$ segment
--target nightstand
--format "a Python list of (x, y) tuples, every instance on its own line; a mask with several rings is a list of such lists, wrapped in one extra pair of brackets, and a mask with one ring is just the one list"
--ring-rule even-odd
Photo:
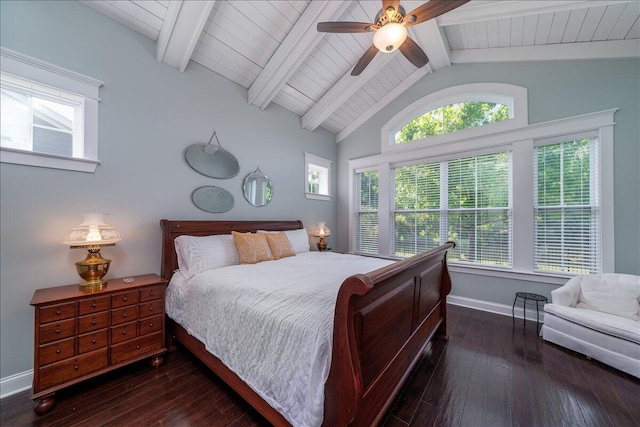
[(149, 357), (153, 367), (159, 367), (163, 361), (162, 354), (166, 352), (165, 341), (165, 324), (164, 297), (167, 280), (152, 274), (131, 277), (126, 283), (122, 278), (110, 279), (102, 290), (90, 293), (82, 291), (77, 284), (36, 290), (30, 303), (35, 309), (34, 364), (32, 399), (37, 401), (33, 410), (40, 415), (47, 413), (55, 406), (54, 392), (71, 385)]

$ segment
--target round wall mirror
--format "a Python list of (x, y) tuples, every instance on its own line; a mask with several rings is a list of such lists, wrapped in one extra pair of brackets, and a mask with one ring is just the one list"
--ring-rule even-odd
[[(212, 178), (227, 179), (236, 176), (239, 171), (239, 164), (236, 158), (229, 152), (222, 148), (214, 130), (214, 132), (210, 140), (207, 144), (195, 144), (188, 147), (185, 152), (185, 159), (189, 166), (201, 174)], [(217, 144), (211, 144), (215, 136)]]
[(229, 211), (234, 205), (234, 198), (228, 191), (219, 187), (211, 186), (204, 186), (195, 190), (192, 194), (192, 201), (197, 207), (205, 211), (213, 213), (221, 213)]
[(271, 201), (273, 189), (272, 188), (272, 184), (268, 176), (261, 172), (259, 168), (246, 176), (243, 182), (243, 191), (245, 199), (252, 205), (258, 207), (264, 206)]

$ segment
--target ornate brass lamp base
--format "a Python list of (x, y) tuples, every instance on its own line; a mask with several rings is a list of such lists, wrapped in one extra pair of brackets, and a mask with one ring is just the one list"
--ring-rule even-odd
[(77, 272), (83, 280), (85, 281), (79, 284), (81, 291), (92, 292), (103, 290), (107, 283), (101, 280), (107, 273), (111, 260), (102, 258), (100, 254), (100, 247), (90, 247), (88, 249), (89, 253), (85, 259), (76, 263)]
[(317, 243), (317, 245), (318, 251), (325, 252), (323, 251), (327, 251), (327, 244), (323, 237), (320, 237), (320, 239)]

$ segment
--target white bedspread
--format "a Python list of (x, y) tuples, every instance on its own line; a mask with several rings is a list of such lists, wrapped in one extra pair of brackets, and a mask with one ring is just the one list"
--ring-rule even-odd
[(294, 426), (318, 426), (322, 424), (324, 405), (324, 386), (330, 369), (334, 312), (338, 289), (345, 278), (356, 273), (365, 273), (392, 263), (387, 260), (328, 252), (308, 252), (292, 257), (250, 265), (236, 265), (199, 273), (187, 281), (177, 272), (168, 287), (166, 305), (167, 314), (203, 343), (209, 351), (221, 360)]

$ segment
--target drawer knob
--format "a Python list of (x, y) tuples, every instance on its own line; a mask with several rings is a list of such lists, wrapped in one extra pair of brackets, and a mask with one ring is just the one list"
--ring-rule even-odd
[(62, 312), (58, 309), (56, 312), (56, 315), (60, 315), (61, 313)]
[(127, 313), (125, 312), (124, 311), (122, 316), (126, 318), (127, 317)]
[(149, 307), (149, 311), (153, 311), (153, 307), (151, 307), (153, 306)]
[(153, 327), (153, 323), (149, 323), (148, 327), (149, 325), (149, 327)]
[(56, 354), (60, 354), (61, 352), (61, 350), (60, 349), (56, 349)]
[(125, 330), (124, 329), (122, 334), (125, 335), (127, 334), (127, 331)]
[(96, 344), (96, 340), (94, 338), (92, 341), (92, 344)]
[(97, 321), (96, 323), (95, 317), (92, 321), (92, 325), (96, 325)]
[(136, 345), (136, 349), (140, 349), (140, 345)]
[(96, 308), (97, 306), (96, 302), (94, 301), (92, 305), (93, 308)]
[(78, 364), (77, 366), (76, 364), (74, 367), (75, 370), (78, 370), (79, 368)]
[(60, 329), (56, 329), (55, 332), (57, 334), (61, 333), (60, 332)]
[(153, 296), (153, 292), (152, 289), (149, 293), (149, 296)]
[(125, 295), (125, 297), (123, 297), (123, 301), (125, 302), (129, 300), (128, 299)]

